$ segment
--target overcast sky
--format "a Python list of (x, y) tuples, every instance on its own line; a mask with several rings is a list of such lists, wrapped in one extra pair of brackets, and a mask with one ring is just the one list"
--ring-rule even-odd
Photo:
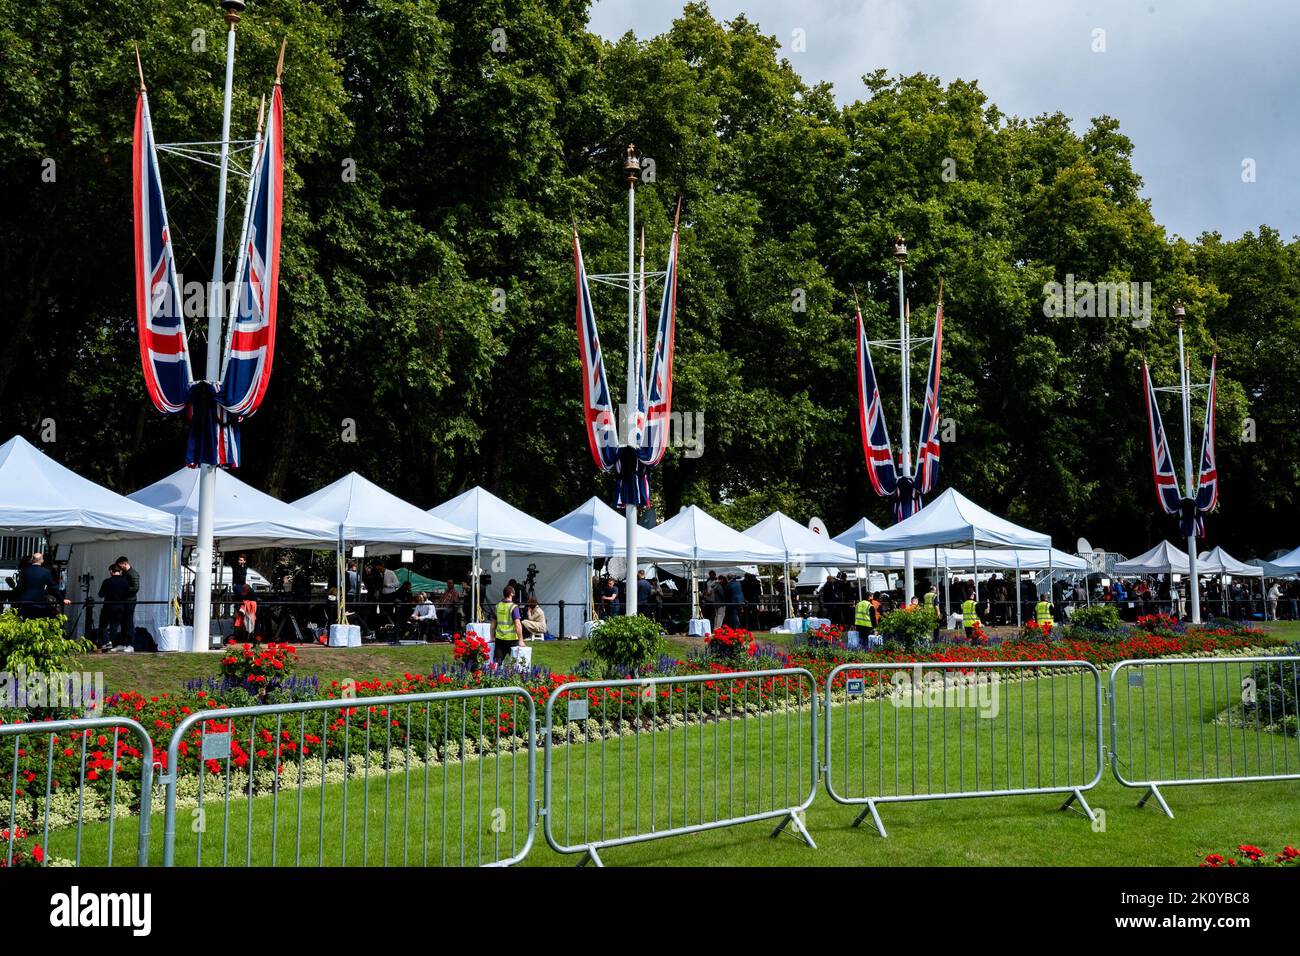
[[(783, 52), (807, 82), (832, 81), (841, 103), (864, 96), (861, 76), (873, 69), (975, 80), (1003, 112), (1025, 117), (1061, 110), (1083, 131), (1093, 115), (1113, 114), (1134, 143), (1134, 161), (1158, 222), (1190, 239), (1209, 229), (1233, 238), (1267, 223), (1288, 239), (1300, 231), (1300, 8), (1300, 0), (713, 0), (709, 8), (724, 21), (742, 12), (782, 43)], [(680, 0), (593, 0), (590, 28), (608, 39), (630, 31), (642, 39), (665, 31), (682, 7)], [(806, 31), (806, 52), (791, 50), (795, 29)], [(1254, 159), (1255, 182), (1243, 182), (1243, 161)], [(1095, 30), (1104, 30), (1104, 52), (1094, 52)]]

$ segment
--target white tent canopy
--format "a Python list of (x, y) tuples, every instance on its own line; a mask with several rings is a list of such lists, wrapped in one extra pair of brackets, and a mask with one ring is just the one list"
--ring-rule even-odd
[[(975, 566), (977, 557), (980, 570), (1014, 570), (1018, 568), (1022, 571), (1052, 570), (1070, 572), (1083, 572), (1088, 570), (1088, 563), (1084, 559), (1053, 548), (1050, 552), (1039, 549), (1006, 549), (981, 551), (977, 554), (968, 549), (939, 549), (938, 566), (943, 568), (945, 560), (948, 569), (969, 569)], [(922, 551), (916, 554), (916, 567), (931, 568), (936, 566), (931, 553)]]
[(1127, 561), (1115, 563), (1114, 573), (1119, 575), (1168, 574), (1172, 573), (1183, 574), (1190, 574), (1189, 559), (1187, 554), (1166, 541), (1161, 541), (1158, 545), (1141, 555)]
[[(587, 543), (587, 559), (619, 557), (626, 554), (626, 517), (594, 496), (579, 507), (551, 523), (551, 527)], [(664, 538), (652, 529), (638, 528), (637, 537), (638, 561), (678, 561), (691, 558), (689, 548)]]
[(864, 537), (870, 537), (879, 533), (883, 530), (864, 516), (844, 531), (832, 538), (833, 541), (850, 549), (854, 549), (856, 542)]
[[(273, 546), (288, 547), (335, 546), (338, 538), (338, 525), (272, 497), (243, 482), (224, 469), (217, 469), (214, 509), (214, 535), (224, 551)], [(178, 531), (182, 538), (197, 537), (199, 468), (182, 468), (168, 476), (129, 495), (130, 499), (169, 513), (179, 518)]]
[(462, 528), (434, 517), (353, 472), (325, 487), (293, 503), (295, 507), (325, 520), (335, 528), (335, 537), (352, 544), (361, 544), (378, 552), (394, 553), (405, 549), (442, 554), (470, 554), (473, 547), (473, 536)]
[(1268, 576), (1277, 576), (1282, 577), (1300, 574), (1300, 546), (1294, 550), (1270, 562), (1266, 562), (1263, 567)]
[[(832, 538), (834, 542), (845, 546), (852, 550), (856, 550), (856, 543), (864, 537), (871, 537), (881, 533), (882, 529), (864, 516), (844, 531)], [(902, 569), (905, 564), (905, 558), (902, 552), (879, 553), (871, 555), (871, 565), (873, 569)], [(857, 562), (861, 564), (860, 557)]]
[(1217, 575), (1228, 575), (1242, 577), (1263, 577), (1265, 572), (1262, 568), (1242, 562), (1230, 555), (1218, 545), (1207, 553), (1198, 556), (1198, 574)]
[(932, 549), (945, 547), (964, 548), (968, 545), (979, 551), (990, 549), (1038, 549), (1046, 552), (1051, 546), (1051, 536), (1022, 528), (984, 509), (950, 487), (915, 514), (890, 528), (855, 542), (856, 551), (866, 554), (904, 550)]
[(4, 490), (0, 504), (0, 528), (6, 533), (24, 535), (50, 535), (63, 544), (151, 537), (170, 538), (174, 532), (174, 518), (168, 514), (115, 493), (75, 473), (47, 456), (19, 435), (0, 446), (0, 489)]
[(783, 552), (785, 561), (793, 564), (825, 566), (852, 565), (856, 559), (853, 549), (818, 533), (778, 511), (742, 532), (746, 536)]
[(482, 551), (500, 550), (505, 552), (586, 557), (589, 549), (586, 542), (533, 518), (480, 487), (475, 487), (429, 510), (428, 514), (466, 530), (472, 545)]
[(726, 564), (764, 563), (781, 565), (785, 560), (785, 553), (731, 528), (709, 515), (697, 506), (689, 506), (655, 529), (659, 535), (686, 546), (691, 560), (697, 563)]

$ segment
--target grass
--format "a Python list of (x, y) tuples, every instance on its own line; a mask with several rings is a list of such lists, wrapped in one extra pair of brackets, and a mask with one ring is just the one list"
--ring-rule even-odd
[[(1141, 791), (1121, 787), (1107, 770), (1087, 798), (1102, 823), (1095, 827), (1078, 813), (1058, 810), (1062, 796), (1036, 795), (880, 805), (889, 839), (851, 823), (860, 808), (835, 804), (820, 786), (805, 821), (819, 848), (810, 849), (789, 832), (770, 839), (771, 821), (601, 850), (608, 865), (785, 866), (924, 865), (1194, 865), (1201, 854), (1253, 842), (1271, 851), (1296, 842), (1300, 790), (1296, 781), (1168, 787), (1164, 792), (1177, 818), (1170, 820), (1153, 805), (1135, 808)], [(202, 862), (218, 863), (225, 847), (231, 865), (243, 865), (248, 847), (254, 864), (270, 864), (273, 845), (278, 864), (343, 863), (346, 833), (348, 863), (395, 864), (449, 861), (501, 858), (509, 846), (522, 847), (526, 805), (526, 758), (521, 754), (438, 766), (429, 770), (359, 779), (230, 803), (228, 818), (219, 802), (205, 803)], [(577, 844), (604, 828), (605, 836), (630, 832), (635, 817), (643, 830), (711, 820), (715, 805), (721, 813), (777, 809), (799, 803), (800, 781), (808, 780), (809, 714), (805, 709), (553, 749), (553, 825), (559, 838)], [(1053, 758), (1057, 784), (1086, 781), (1096, 770), (1095, 739), (1081, 732), (1078, 714), (1089, 703), (1092, 683), (1075, 675), (1001, 685), (998, 716), (986, 722), (966, 713), (903, 710), (864, 697), (834, 708), (832, 747), (836, 789), (853, 794), (909, 793), (916, 785), (907, 769), (913, 756), (936, 786), (945, 765), (949, 787), (956, 789), (960, 762), (965, 790), (1022, 779), (1046, 783)], [(1123, 765), (1170, 768), (1171, 758), (1214, 738), (1225, 758), (1229, 733), (1238, 772), (1266, 770), (1270, 753), (1277, 769), (1300, 770), (1300, 741), (1237, 724), (1226, 728), (1214, 720), (1230, 702), (1235, 671), (1183, 711), (1184, 689), (1193, 702), (1192, 677), (1173, 668), (1139, 686), (1120, 685), (1120, 716), (1145, 711), (1148, 738), (1120, 739)], [(192, 810), (178, 812), (177, 862), (192, 866), (198, 849)], [(88, 863), (105, 860), (107, 825), (85, 826), (83, 859)], [(572, 865), (578, 857), (557, 854), (546, 845), (539, 820), (537, 839), (526, 865)], [(114, 856), (119, 865), (133, 861), (133, 828), (119, 820)], [(51, 834), (50, 849), (56, 856), (72, 856), (75, 830)], [(160, 862), (162, 816), (154, 814), (153, 859)], [(1156, 715), (1175, 716), (1156, 733)], [(1083, 764), (1072, 757), (1082, 740)], [(893, 755), (900, 755), (898, 776), (892, 772)], [(1068, 706), (1072, 716), (1068, 734), (1063, 721)], [(949, 746), (937, 745), (946, 726)], [(542, 751), (537, 752), (540, 796)]]

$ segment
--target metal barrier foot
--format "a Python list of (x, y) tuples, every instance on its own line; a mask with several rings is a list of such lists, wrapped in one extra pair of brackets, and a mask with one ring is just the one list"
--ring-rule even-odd
[(580, 867), (584, 866), (589, 862), (595, 866), (601, 868), (605, 867), (594, 846), (585, 846), (585, 851), (577, 865)]
[(772, 838), (779, 836), (789, 824), (796, 831), (812, 849), (818, 848), (804, 825), (800, 811), (792, 809), (789, 813), (771, 833)]
[(1151, 784), (1138, 803), (1136, 807), (1140, 808), (1144, 807), (1148, 800), (1153, 797), (1166, 815), (1171, 819), (1175, 817), (1157, 787)]
[(887, 834), (877, 810), (874, 801), (869, 800), (865, 808), (854, 821), (852, 825), (855, 827), (861, 824), (869, 814), (872, 818), (879, 833), (882, 838), (887, 838)]
[[(1085, 799), (1081, 790), (1075, 788), (1059, 809), (1063, 811), (1067, 809), (1072, 809), (1084, 816), (1092, 822), (1096, 823), (1096, 818), (1094, 813)], [(1078, 807), (1073, 806), (1077, 801)]]

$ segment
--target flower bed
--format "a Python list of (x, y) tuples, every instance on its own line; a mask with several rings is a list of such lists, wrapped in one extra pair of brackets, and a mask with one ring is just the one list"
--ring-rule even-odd
[[(540, 717), (549, 694), (587, 676), (557, 674), (539, 666), (525, 672), (489, 665), (476, 668), (453, 664), (436, 666), (428, 675), (407, 673), (398, 678), (350, 682), (346, 693), (358, 695), (356, 704), (299, 718), (211, 719), (193, 727), (178, 745), (178, 778), (194, 782), (201, 776), (225, 778), (226, 760), (202, 760), (203, 734), (231, 732), (229, 769), (236, 782), (252, 771), (255, 793), (286, 785), (302, 771), (308, 781), (375, 765), (382, 769), (450, 760), (527, 745), (527, 708), (518, 697), (471, 698), (456, 703), (366, 704), (365, 697), (402, 696), (484, 687), (521, 687), (533, 697)], [(728, 681), (727, 675), (743, 670), (808, 669), (820, 693), (831, 670), (840, 663), (942, 663), (959, 672), (977, 662), (1084, 660), (1100, 668), (1126, 658), (1239, 654), (1286, 643), (1255, 630), (1236, 628), (1192, 628), (1170, 637), (1133, 630), (1123, 640), (1020, 641), (989, 645), (937, 644), (909, 653), (900, 649), (867, 652), (824, 641), (787, 655), (756, 644), (747, 630), (727, 634), (723, 644), (746, 650), (735, 660), (710, 655), (679, 659), (664, 657), (640, 671), (640, 677), (706, 675), (716, 679), (645, 687), (583, 688), (590, 718), (581, 724), (556, 720), (556, 741), (578, 741), (701, 720), (724, 720), (808, 705), (807, 684), (787, 675)], [(48, 781), (49, 738), (30, 736), (18, 750), (16, 787), (11, 759), (0, 762), (0, 809), (6, 821), (11, 788), (18, 796), (17, 822), (30, 826), (43, 816), (48, 785), (52, 827), (76, 820), (79, 784), (85, 777), (84, 819), (102, 819), (110, 812), (126, 815), (139, 803), (137, 788), (143, 754), (131, 735), (87, 731), (55, 734)], [(272, 680), (249, 682), (248, 677), (275, 674), (279, 691), (316, 699), (343, 699), (346, 689), (336, 680), (327, 686), (295, 684), (285, 652), (267, 648), (228, 652), (221, 681), (192, 683), (183, 694), (147, 696), (132, 691), (108, 697), (103, 713), (138, 720), (155, 740), (153, 759), (167, 768), (167, 745), (177, 725), (192, 712), (249, 703), (251, 689), (268, 686)], [(854, 673), (883, 691), (891, 672), (866, 670)], [(29, 720), (29, 714), (0, 714), (0, 723)], [(114, 768), (117, 775), (113, 811), (108, 804)], [(833, 697), (843, 693), (843, 674), (831, 689)], [(568, 697), (561, 696), (555, 714), (564, 715)]]
[(1260, 848), (1250, 844), (1242, 844), (1226, 854), (1214, 853), (1206, 854), (1198, 866), (1202, 868), (1215, 868), (1300, 866), (1300, 850), (1288, 845), (1274, 854), (1269, 854)]

